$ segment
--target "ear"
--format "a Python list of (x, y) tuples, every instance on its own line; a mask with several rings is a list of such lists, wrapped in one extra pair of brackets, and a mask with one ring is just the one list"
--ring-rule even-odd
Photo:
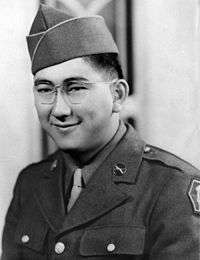
[(121, 111), (122, 107), (122, 106), (128, 95), (129, 91), (129, 87), (127, 81), (123, 79), (119, 79), (117, 82), (112, 85), (113, 104), (113, 112), (115, 113), (119, 113)]

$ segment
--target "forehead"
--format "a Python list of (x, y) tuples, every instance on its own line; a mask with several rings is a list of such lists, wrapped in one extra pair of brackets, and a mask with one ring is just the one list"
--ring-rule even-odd
[(83, 58), (77, 58), (49, 67), (45, 68), (39, 71), (35, 74), (34, 79), (47, 79), (53, 82), (59, 82), (65, 79), (73, 77), (81, 77), (87, 79), (91, 81), (95, 81), (102, 80), (103, 75), (92, 67), (92, 65), (86, 62), (85, 62)]

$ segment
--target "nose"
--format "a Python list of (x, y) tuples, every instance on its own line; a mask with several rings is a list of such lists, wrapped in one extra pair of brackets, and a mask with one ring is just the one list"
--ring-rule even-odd
[(71, 113), (71, 108), (68, 100), (63, 98), (65, 97), (63, 95), (60, 91), (58, 91), (55, 100), (53, 107), (52, 112), (53, 115), (58, 118), (61, 117), (66, 117), (70, 115)]

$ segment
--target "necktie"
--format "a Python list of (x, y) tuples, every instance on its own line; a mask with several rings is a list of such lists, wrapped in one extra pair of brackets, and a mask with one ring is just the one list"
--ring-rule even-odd
[(73, 186), (71, 192), (69, 201), (67, 207), (67, 211), (69, 212), (72, 207), (79, 196), (82, 189), (82, 176), (81, 169), (79, 168), (77, 168), (74, 173), (73, 178)]

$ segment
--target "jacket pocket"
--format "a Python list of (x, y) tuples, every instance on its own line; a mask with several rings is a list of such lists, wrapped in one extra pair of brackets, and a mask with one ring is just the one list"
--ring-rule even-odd
[(84, 256), (117, 254), (115, 255), (141, 255), (144, 249), (145, 233), (145, 227), (121, 226), (106, 226), (104, 227), (99, 227), (92, 229), (86, 230), (81, 239), (80, 246), (80, 254)]
[(45, 222), (40, 221), (34, 222), (36, 221), (31, 220), (31, 218), (23, 218), (25, 219), (20, 219), (20, 220), (17, 226), (15, 234), (15, 242), (25, 248), (28, 248), (34, 250), (38, 252), (43, 252), (44, 250), (45, 239), (47, 234), (48, 228)]

